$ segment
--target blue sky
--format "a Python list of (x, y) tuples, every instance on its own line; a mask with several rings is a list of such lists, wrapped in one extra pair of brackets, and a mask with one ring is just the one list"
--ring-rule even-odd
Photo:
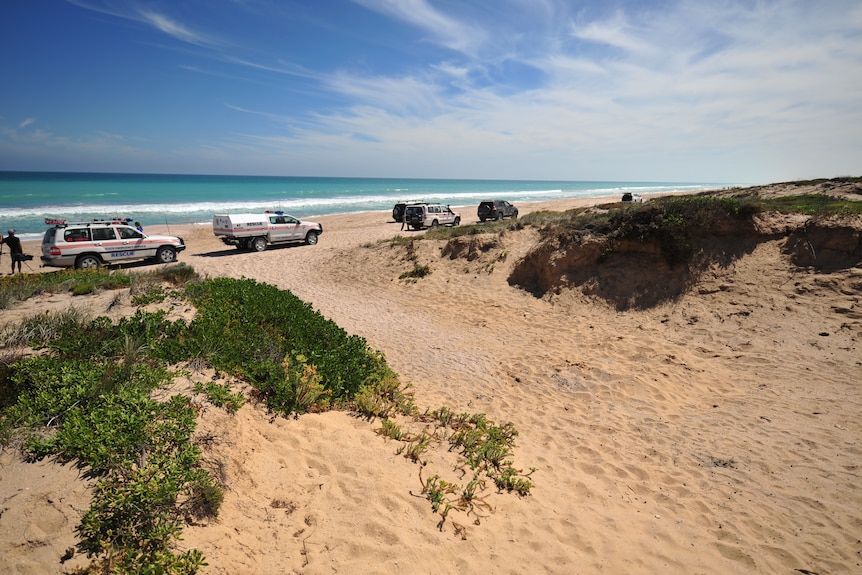
[(391, 177), (691, 181), (756, 183), (862, 174), (862, 4), (857, 0), (617, 0), (2, 0), (0, 16), (0, 170), (20, 170)]

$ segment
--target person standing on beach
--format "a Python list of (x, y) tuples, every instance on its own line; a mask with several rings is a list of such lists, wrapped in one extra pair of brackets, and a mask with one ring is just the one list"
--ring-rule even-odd
[(15, 234), (15, 230), (11, 228), (8, 232), (8, 236), (4, 239), (0, 238), (3, 244), (9, 246), (11, 261), (11, 274), (15, 274), (15, 265), (17, 261), (18, 273), (22, 273), (21, 264), (24, 255), (20, 240)]

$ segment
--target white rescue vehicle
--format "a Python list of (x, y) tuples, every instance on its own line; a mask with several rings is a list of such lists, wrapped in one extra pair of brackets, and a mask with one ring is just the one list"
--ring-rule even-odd
[(98, 219), (80, 222), (71, 222), (61, 219), (48, 219), (44, 222), (50, 226), (43, 237), (41, 249), (43, 266), (58, 267), (93, 268), (132, 260), (152, 259), (157, 263), (170, 263), (176, 261), (178, 252), (183, 251), (186, 246), (181, 238), (159, 235), (148, 235), (132, 227), (128, 218)]
[(213, 233), (227, 245), (234, 245), (239, 249), (252, 250), (260, 252), (265, 250), (268, 245), (274, 245), (294, 243), (304, 243), (312, 246), (317, 243), (319, 235), (323, 233), (322, 227), (319, 223), (304, 221), (279, 211), (267, 212), (260, 214), (225, 214), (213, 216)]

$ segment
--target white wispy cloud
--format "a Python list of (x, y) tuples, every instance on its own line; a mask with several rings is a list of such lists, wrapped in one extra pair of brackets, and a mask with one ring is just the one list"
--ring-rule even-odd
[(22, 158), (34, 153), (43, 158), (56, 158), (57, 165), (70, 169), (76, 165), (85, 165), (94, 157), (110, 160), (127, 161), (130, 168), (136, 159), (145, 158), (155, 158), (154, 154), (144, 146), (137, 145), (121, 134), (102, 132), (82, 134), (74, 137), (45, 130), (35, 129), (23, 132), (0, 125), (0, 156), (11, 158)]
[(133, 0), (66, 0), (71, 4), (81, 8), (115, 17), (139, 22), (149, 26), (170, 37), (185, 43), (201, 46), (216, 46), (222, 43), (213, 36), (195, 31), (190, 27), (165, 13), (154, 9), (151, 5)]
[(430, 39), (456, 51), (470, 53), (485, 40), (486, 32), (475, 25), (460, 21), (437, 10), (426, 0), (352, 0), (356, 3), (368, 9), (407, 23), (426, 32)]
[(617, 11), (612, 18), (601, 21), (594, 21), (582, 24), (576, 22), (572, 23), (571, 32), (574, 37), (580, 39), (607, 45), (633, 52), (642, 52), (650, 48), (650, 44), (641, 39), (621, 11)]
[(440, 112), (442, 86), (428, 79), (408, 75), (399, 77), (391, 76), (367, 76), (341, 71), (329, 76), (324, 81), (328, 89), (350, 98), (356, 107), (373, 106), (398, 115), (408, 113), (422, 118)]
[[(488, 170), (511, 159), (514, 165), (585, 166), (608, 175), (621, 162), (657, 177), (685, 171), (685, 164), (700, 154), (698, 169), (720, 174), (730, 160), (742, 171), (782, 173), (804, 158), (808, 165), (830, 166), (834, 161), (816, 148), (825, 136), (847, 147), (860, 144), (862, 76), (862, 32), (850, 2), (842, 2), (844, 10), (824, 11), (801, 1), (761, 2), (679, 3), (661, 12), (632, 9), (589, 20), (582, 15), (572, 19), (571, 37), (587, 46), (604, 45), (614, 50), (581, 50), (563, 43), (541, 55), (512, 53), (509, 58), (531, 64), (544, 75), (543, 85), (511, 92), (512, 83), (470, 85), (470, 71), (497, 63), (468, 58), (462, 62), (443, 61), (430, 65), (427, 77), (412, 75), (382, 77), (342, 74), (330, 80), (327, 88), (352, 97), (356, 104), (333, 114), (317, 116), (323, 136), (310, 132), (304, 136), (315, 150), (322, 137), (328, 147), (341, 146), (365, 157), (377, 153), (423, 169), (411, 154), (422, 141), (423, 162), (442, 162), (462, 154)], [(370, 133), (379, 145), (364, 145), (362, 152), (348, 137), (338, 140), (337, 133)], [(362, 0), (362, 4), (408, 20), (408, 16), (385, 0)], [(457, 91), (452, 90), (451, 78), (458, 77)], [(848, 152), (842, 151), (839, 158), (846, 162)]]
[(138, 20), (150, 25), (165, 34), (181, 41), (197, 45), (209, 45), (214, 44), (212, 40), (201, 34), (193, 31), (185, 25), (175, 20), (164, 14), (160, 13), (148, 8), (140, 8), (136, 11)]
[[(573, 4), (568, 0), (499, 0), (495, 3), (432, 2), (428, 0), (352, 0), (357, 4), (423, 36), (420, 41), (445, 47), (434, 61), (386, 62), (386, 73), (372, 64), (351, 67), (337, 62), (330, 69), (294, 64), (276, 54), (271, 60), (220, 51), (210, 52), (215, 61), (254, 71), (276, 86), (318, 91), (327, 107), (296, 110), (273, 103), (231, 104), (228, 108), (273, 123), (266, 131), (230, 134), (219, 151), (211, 142), (202, 147), (208, 157), (237, 155), (286, 170), (328, 173), (336, 163), (343, 174), (359, 174), (399, 165), (403, 175), (426, 176), (572, 177), (617, 178), (621, 167), (644, 178), (718, 177), (728, 169), (762, 178), (794, 176), (794, 170), (809, 170), (805, 175), (819, 176), (831, 166), (858, 165), (862, 119), (862, 7), (857, 0), (832, 0), (828, 6), (803, 0), (672, 0), (658, 3), (618, 2), (609, 11), (603, 2)], [(67, 0), (79, 6), (139, 22), (181, 42), (215, 48), (215, 35), (196, 30), (164, 9), (126, 0)]]

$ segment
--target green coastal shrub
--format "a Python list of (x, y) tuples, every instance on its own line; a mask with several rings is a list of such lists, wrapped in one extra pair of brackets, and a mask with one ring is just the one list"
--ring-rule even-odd
[(417, 279), (422, 278), (431, 274), (431, 270), (429, 266), (424, 264), (419, 264), (417, 261), (412, 269), (406, 272), (402, 273), (399, 277), (399, 279)]
[(55, 356), (38, 356), (17, 362), (8, 377), (17, 391), (17, 401), (0, 413), (0, 422), (8, 439), (17, 432), (31, 457), (56, 456), (63, 460), (76, 460), (89, 467), (91, 474), (98, 478), (93, 500), (76, 530), (80, 538), (78, 548), (95, 561), (84, 572), (194, 574), (203, 563), (202, 553), (194, 549), (177, 555), (172, 549), (187, 517), (216, 516), (222, 497), (221, 489), (200, 465), (200, 450), (190, 442), (197, 416), (187, 397), (177, 394), (164, 403), (152, 399), (151, 391), (168, 384), (174, 376), (167, 369), (145, 363), (120, 363), (99, 357), (80, 359)]
[[(178, 394), (160, 403), (151, 393), (170, 384), (175, 374), (166, 366), (196, 361), (246, 379), (274, 413), (289, 415), (340, 407), (353, 409), (364, 417), (389, 420), (387, 435), (402, 444), (398, 452), (418, 463), (428, 449), (439, 448), (443, 438), (425, 433), (402, 433), (389, 416), (418, 416), (412, 396), (379, 352), (370, 349), (363, 338), (349, 334), (289, 292), (247, 279), (189, 280), (187, 272), (182, 271), (183, 293), (172, 294), (190, 299), (198, 311), (193, 321), (169, 320), (165, 311), (139, 311), (114, 322), (105, 316), (92, 319), (72, 308), (66, 313), (41, 315), (3, 329), (3, 346), (16, 349), (29, 345), (43, 352), (37, 356), (9, 353), (0, 366), (0, 442), (18, 441), (32, 458), (52, 456), (81, 462), (98, 479), (92, 502), (77, 528), (79, 549), (94, 561), (80, 573), (158, 573), (173, 575), (196, 573), (205, 563), (200, 551), (174, 552), (185, 521), (218, 515), (223, 489), (200, 464), (200, 449), (191, 442), (197, 416), (188, 397)], [(501, 433), (481, 416), (456, 416), (444, 408), (439, 415), (443, 426), (481, 426), (483, 431), (469, 441), (455, 441), (469, 467), (493, 479), (498, 488), (526, 494), (532, 484), (510, 466), (512, 432), (504, 425)], [(231, 393), (228, 384), (198, 384), (194, 391), (206, 394), (212, 402), (235, 411), (244, 405), (243, 393)], [(465, 488), (454, 508), (469, 509), (476, 506), (484, 480), (475, 477)], [(64, 274), (63, 290), (83, 283), (96, 286), (92, 269)], [(452, 493), (439, 479), (428, 491), (437, 511), (438, 492)], [(61, 285), (55, 281), (34, 284), (18, 294)], [(149, 294), (154, 282), (138, 282), (142, 294)], [(146, 296), (137, 303), (159, 299)]]
[(186, 355), (202, 354), (211, 366), (245, 378), (266, 397), (270, 407), (286, 415), (301, 411), (291, 375), (285, 372), (285, 358), (294, 358), (287, 363), (304, 372), (304, 365), (313, 366), (320, 383), (334, 405), (351, 401), (364, 383), (385, 369), (385, 360), (370, 350), (364, 338), (351, 335), (291, 293), (250, 279), (217, 278), (187, 287), (187, 294), (198, 309), (196, 317), (181, 334)]
[(245, 397), (241, 391), (234, 393), (230, 392), (230, 385), (226, 384), (218, 384), (214, 382), (209, 382), (205, 383), (197, 382), (194, 387), (195, 392), (205, 394), (213, 405), (219, 407), (223, 407), (232, 412), (238, 411), (245, 403)]
[(786, 196), (764, 199), (759, 202), (764, 208), (784, 212), (802, 213), (808, 215), (841, 215), (862, 214), (862, 201), (853, 201), (821, 194), (804, 194), (793, 196)]
[(165, 311), (148, 312), (139, 310), (133, 315), (121, 318), (116, 324), (103, 315), (85, 323), (64, 323), (57, 338), (44, 345), (61, 357), (76, 358), (98, 356), (116, 358), (124, 356), (130, 340), (139, 342), (139, 346), (149, 348), (151, 357), (167, 361), (176, 360), (182, 355), (176, 344), (177, 340), (185, 327), (185, 322), (181, 320), (173, 322), (167, 320)]
[(69, 292), (75, 295), (84, 295), (103, 290), (130, 288), (133, 281), (146, 284), (166, 282), (174, 286), (180, 286), (198, 281), (199, 277), (192, 267), (182, 262), (155, 271), (140, 273), (131, 273), (125, 270), (114, 270), (105, 268), (75, 269), (64, 269), (48, 273), (26, 274), (17, 274), (12, 276), (0, 277), (0, 309), (5, 309), (17, 302), (23, 301), (35, 295), (43, 293), (62, 293)]

